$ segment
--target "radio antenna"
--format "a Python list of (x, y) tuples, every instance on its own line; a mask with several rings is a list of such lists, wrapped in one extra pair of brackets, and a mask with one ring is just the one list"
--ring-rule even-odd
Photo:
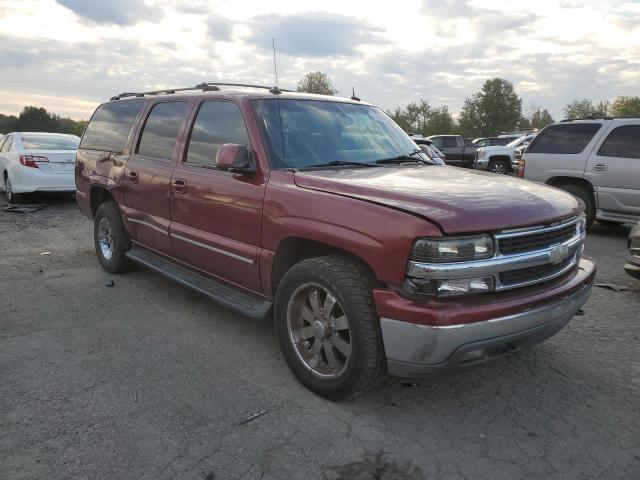
[(278, 79), (277, 70), (276, 55), (275, 42), (275, 38), (272, 38), (273, 59), (274, 67), (275, 81), (275, 85), (271, 90), (270, 88), (270, 93), (275, 94), (277, 94), (276, 95), (281, 93), (281, 91), (278, 86)]

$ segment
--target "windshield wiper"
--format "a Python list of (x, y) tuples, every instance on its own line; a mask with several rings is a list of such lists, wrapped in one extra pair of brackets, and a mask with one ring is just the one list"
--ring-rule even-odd
[(335, 160), (329, 162), (312, 165), (303, 168), (305, 169), (312, 168), (333, 167), (340, 166), (353, 166), (374, 167), (378, 167), (377, 163), (371, 163), (351, 161)]
[(421, 149), (417, 149), (407, 154), (404, 154), (393, 157), (384, 158), (375, 161), (376, 164), (381, 164), (404, 163), (407, 161), (419, 162), (427, 164), (431, 164), (420, 157), (413, 156), (423, 152)]

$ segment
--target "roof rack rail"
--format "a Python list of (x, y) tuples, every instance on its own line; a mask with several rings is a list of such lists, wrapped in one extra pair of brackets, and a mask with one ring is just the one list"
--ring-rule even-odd
[(175, 88), (142, 92), (124, 92), (110, 98), (111, 101), (127, 97), (141, 97), (148, 95), (173, 94), (177, 92), (197, 90), (208, 91), (218, 91), (220, 86), (230, 86), (266, 89), (271, 93), (276, 95), (285, 92), (291, 92), (291, 90), (287, 90), (276, 87), (271, 87), (259, 85), (223, 82), (204, 82), (193, 87), (189, 87)]
[(630, 115), (632, 116), (591, 116), (576, 118), (569, 118), (561, 120), (561, 122), (569, 122), (579, 120), (603, 120), (626, 119), (631, 119), (640, 118), (640, 116)]

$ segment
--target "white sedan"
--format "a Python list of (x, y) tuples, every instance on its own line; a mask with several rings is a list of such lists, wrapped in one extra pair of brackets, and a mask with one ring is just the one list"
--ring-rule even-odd
[(33, 192), (75, 192), (75, 158), (80, 138), (74, 135), (51, 133), (29, 132), (14, 132), (6, 135), (0, 139), (0, 170), (3, 180), (4, 190), (9, 203), (20, 202), (22, 194)]

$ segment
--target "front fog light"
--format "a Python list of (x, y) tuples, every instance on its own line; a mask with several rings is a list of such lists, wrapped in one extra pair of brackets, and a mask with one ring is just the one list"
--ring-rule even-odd
[(494, 281), (492, 276), (482, 277), (458, 279), (426, 280), (428, 279), (407, 278), (405, 281), (405, 289), (410, 293), (414, 295), (423, 295), (450, 296), (491, 292), (494, 288)]

